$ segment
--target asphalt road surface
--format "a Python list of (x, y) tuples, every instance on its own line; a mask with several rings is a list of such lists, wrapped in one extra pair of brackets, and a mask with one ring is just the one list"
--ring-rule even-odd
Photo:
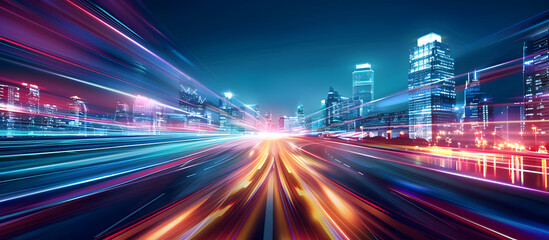
[[(381, 148), (308, 137), (265, 138), (221, 135), (191, 136), (170, 136), (115, 137), (78, 139), (7, 140), (0, 142), (0, 239), (305, 239), (549, 239), (549, 193), (544, 189), (528, 186), (513, 177), (513, 182), (486, 177), (491, 165), (474, 160), (449, 157), (401, 148)], [(500, 169), (494, 157), (493, 175), (502, 175), (510, 169)], [(485, 177), (471, 170), (479, 168)]]

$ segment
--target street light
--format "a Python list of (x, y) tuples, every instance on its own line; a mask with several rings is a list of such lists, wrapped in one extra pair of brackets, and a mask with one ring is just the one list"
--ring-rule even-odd
[(361, 139), (362, 141), (364, 137), (363, 130), (363, 126), (360, 126), (361, 134)]

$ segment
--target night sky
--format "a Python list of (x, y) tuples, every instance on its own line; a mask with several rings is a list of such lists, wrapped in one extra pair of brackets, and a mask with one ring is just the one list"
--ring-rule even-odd
[[(175, 37), (194, 56), (196, 67), (206, 72), (196, 77), (212, 89), (219, 92), (230, 90), (241, 100), (248, 104), (259, 103), (262, 111), (269, 110), (275, 115), (294, 115), (297, 104), (304, 104), (307, 115), (318, 108), (331, 85), (345, 96), (351, 96), (351, 74), (356, 63), (370, 62), (375, 72), (375, 98), (402, 91), (407, 89), (408, 51), (415, 46), (417, 38), (430, 32), (435, 32), (443, 36), (443, 42), (449, 43), (456, 65), (456, 75), (520, 57), (522, 56), (522, 39), (537, 30), (516, 33), (540, 19), (547, 19), (546, 13), (533, 20), (508, 28), (548, 9), (544, 0), (502, 1), (422, 1), (364, 1), (360, 2), (338, 1), (317, 1), (313, 2), (293, 1), (159, 1), (145, 0), (143, 4), (163, 27)], [(486, 89), (498, 102), (513, 102), (522, 91), (520, 61), (507, 71), (487, 74), (492, 78)], [(465, 76), (457, 80), (458, 84), (464, 84)], [(462, 93), (458, 92), (458, 103), (461, 103)], [(405, 103), (401, 101), (399, 107), (404, 107)]]

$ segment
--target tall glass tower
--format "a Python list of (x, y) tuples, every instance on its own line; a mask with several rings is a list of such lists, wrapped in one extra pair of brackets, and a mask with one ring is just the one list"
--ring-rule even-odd
[[(484, 92), (481, 91), (480, 86), (480, 82), (478, 78), (477, 72), (475, 70), (472, 79), (468, 73), (468, 79), (467, 79), (464, 91), (464, 108), (465, 116), (464, 122), (472, 122), (477, 124), (481, 121), (482, 117), (482, 110), (481, 105), (485, 96)], [(466, 130), (471, 128), (471, 125), (465, 125)]]
[(423, 138), (429, 141), (434, 140), (439, 132), (451, 130), (451, 123), (456, 122), (456, 116), (453, 110), (456, 103), (454, 72), (454, 60), (450, 55), (450, 50), (448, 44), (441, 42), (441, 36), (434, 33), (430, 33), (417, 39), (417, 46), (410, 51), (410, 62), (408, 79), (409, 99), (409, 128), (410, 136), (414, 138)]
[(373, 101), (374, 87), (374, 72), (370, 64), (366, 63), (364, 64), (360, 64), (356, 65), (356, 70), (352, 74), (353, 82), (352, 87), (353, 85), (353, 100), (362, 100), (362, 103), (367, 105), (361, 107), (360, 115), (363, 116), (367, 114), (373, 110), (372, 104), (366, 104), (367, 103)]
[(545, 30), (531, 37), (524, 42), (523, 55), (524, 100), (524, 111), (525, 127), (524, 132), (526, 136), (525, 139), (528, 143), (532, 143), (537, 145), (549, 143), (549, 139), (547, 136), (549, 129), (549, 102), (549, 29)]

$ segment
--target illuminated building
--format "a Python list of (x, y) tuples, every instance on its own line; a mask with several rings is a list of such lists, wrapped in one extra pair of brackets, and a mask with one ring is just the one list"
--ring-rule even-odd
[(69, 114), (69, 118), (70, 120), (68, 125), (72, 127), (73, 127), (79, 131), (79, 133), (83, 133), (85, 135), (87, 132), (87, 123), (86, 125), (87, 115), (88, 109), (86, 104), (82, 99), (77, 96), (73, 96), (72, 95), (71, 100), (68, 104)]
[[(357, 121), (357, 125), (363, 127), (362, 131), (364, 132), (365, 136), (371, 137), (375, 137), (379, 136), (384, 137), (388, 136), (386, 132), (402, 133), (403, 135), (407, 135), (409, 130), (408, 125), (409, 120), (407, 111), (400, 111), (398, 112), (379, 113), (377, 114), (371, 115)], [(401, 134), (388, 134), (392, 138), (398, 137)], [(355, 130), (360, 131), (360, 128)]]
[(297, 108), (297, 112), (298, 126), (300, 129), (304, 129), (305, 127), (305, 113), (303, 105), (299, 105)]
[(156, 111), (155, 105), (154, 101), (143, 96), (137, 96), (134, 101), (133, 108), (133, 120), (136, 126), (140, 128), (146, 132), (153, 132), (155, 123)]
[(20, 88), (15, 86), (0, 84), (0, 112), (1, 130), (6, 130), (5, 135), (10, 136), (14, 133), (11, 132), (15, 129), (16, 123), (19, 123), (19, 116), (14, 112), (19, 111), (17, 106), (20, 102)]
[(489, 103), (485, 92), (481, 91), (481, 87), (479, 78), (477, 73), (478, 72), (474, 71), (472, 79), (469, 73), (466, 83), (464, 91), (464, 124), (464, 130), (475, 129), (480, 129), (489, 130), (493, 128), (490, 124), (491, 121), (492, 123), (494, 110), (492, 105)]
[(325, 102), (326, 120), (325, 118), (326, 127), (329, 128), (334, 127), (331, 125), (335, 125), (341, 123), (342, 119), (341, 120), (341, 115), (339, 115), (340, 107), (339, 103), (341, 102), (341, 97), (337, 91), (332, 87), (330, 87), (327, 98)]
[(265, 130), (269, 131), (273, 130), (273, 126), (274, 128), (272, 121), (272, 114), (270, 112), (266, 112), (264, 116), (265, 120)]
[(251, 104), (249, 105), (245, 105), (243, 110), (246, 112), (244, 115), (245, 122), (250, 126), (254, 127), (258, 129), (263, 126), (262, 125), (260, 119), (261, 115), (260, 114), (259, 104)]
[(341, 131), (354, 130), (356, 126), (355, 125), (355, 121), (360, 115), (360, 106), (362, 102), (361, 100), (348, 98), (342, 96), (336, 91), (331, 86), (326, 100), (324, 109), (325, 113), (325, 126), (326, 130), (337, 131)]
[(39, 105), (40, 107), (40, 91), (37, 85), (25, 83), (22, 83), (23, 88), (21, 90), (20, 99), (22, 108), (24, 113), (22, 119), (22, 124), (21, 128), (24, 130), (31, 131), (28, 133), (32, 134), (34, 129), (38, 127), (37, 124), (39, 121), (35, 120), (40, 112)]
[(55, 116), (58, 115), (58, 110), (56, 105), (48, 104), (44, 104), (43, 107), (43, 111), (45, 115), (43, 124), (45, 129), (51, 130), (55, 129), (59, 127), (59, 118)]
[(194, 128), (200, 130), (200, 127), (207, 125), (211, 123), (211, 116), (209, 119), (206, 113), (206, 98), (199, 96), (196, 89), (194, 89), (180, 85), (181, 87), (179, 94), (179, 101), (180, 109), (186, 112), (186, 123), (188, 127)]
[(320, 109), (319, 111), (311, 115), (311, 123), (310, 128), (314, 131), (318, 131), (320, 132), (325, 130), (326, 109), (326, 100), (321, 100), (321, 104)]
[(409, 112), (410, 136), (414, 138), (421, 138), (431, 141), (437, 132), (451, 130), (451, 123), (456, 122), (456, 116), (453, 110), (456, 103), (454, 72), (454, 60), (450, 56), (450, 50), (447, 44), (441, 42), (441, 36), (435, 33), (431, 33), (417, 39), (417, 46), (410, 51), (410, 63), (408, 79), (409, 99)]
[(221, 131), (225, 131), (230, 133), (234, 133), (243, 132), (244, 128), (240, 127), (238, 122), (243, 119), (244, 114), (237, 108), (233, 106), (232, 102), (233, 94), (230, 92), (224, 92), (224, 98), (219, 100), (219, 108), (222, 110), (219, 115), (219, 127)]
[(124, 103), (119, 100), (118, 99), (117, 104), (115, 111), (114, 121), (120, 123), (124, 124), (128, 124), (130, 122), (130, 118), (128, 112), (129, 112), (129, 108), (128, 104)]
[(291, 117), (283, 116), (279, 118), (279, 131), (286, 132), (295, 132), (299, 131), (298, 117)]
[(353, 93), (352, 98), (355, 100), (361, 100), (363, 104), (367, 105), (362, 106), (359, 115), (363, 116), (367, 114), (373, 110), (373, 104), (365, 104), (373, 101), (374, 91), (374, 72), (370, 64), (366, 63), (356, 65), (356, 70), (352, 74), (353, 81), (352, 82), (352, 89)]
[[(464, 111), (465, 113), (464, 118), (464, 122), (471, 123), (477, 123), (481, 122), (482, 116), (482, 112), (481, 103), (485, 96), (485, 93), (480, 90), (480, 84), (477, 73), (478, 72), (474, 71), (472, 79), (469, 73), (467, 79), (464, 91)], [(472, 128), (470, 124), (466, 125), (466, 129)]]
[(220, 112), (219, 121), (219, 127), (221, 131), (231, 131), (230, 117), (232, 116), (233, 106), (231, 105), (232, 93), (228, 92), (224, 93), (224, 99), (220, 99), (219, 102), (219, 107), (222, 111)]
[[(542, 144), (546, 144), (549, 131), (549, 117), (549, 52), (549, 30), (545, 30), (524, 41), (523, 54), (523, 67), (524, 93), (524, 112), (525, 126), (524, 131), (527, 139), (537, 138), (538, 143)], [(533, 139), (530, 143), (534, 143)]]

